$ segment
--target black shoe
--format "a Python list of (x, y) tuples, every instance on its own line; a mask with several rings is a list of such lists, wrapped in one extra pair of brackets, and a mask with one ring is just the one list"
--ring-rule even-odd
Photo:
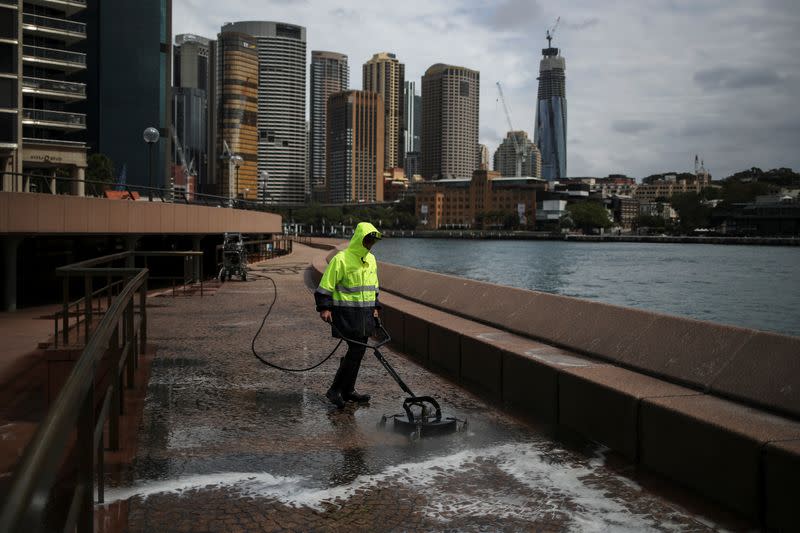
[(341, 396), (347, 401), (352, 401), (358, 403), (369, 403), (371, 396), (368, 394), (360, 394), (354, 391), (350, 391), (352, 392), (342, 394)]
[(333, 389), (329, 389), (326, 394), (326, 396), (329, 400), (332, 403), (341, 409), (345, 407), (345, 402), (340, 391)]

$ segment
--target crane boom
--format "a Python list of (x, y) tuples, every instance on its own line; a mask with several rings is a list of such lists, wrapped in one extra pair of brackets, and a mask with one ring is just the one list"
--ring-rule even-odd
[(555, 32), (559, 24), (560, 20), (560, 15), (556, 20), (556, 21), (552, 27), (546, 30), (546, 37), (548, 41), (548, 48), (551, 48), (551, 41), (555, 34)]
[(514, 146), (516, 158), (516, 177), (520, 177), (522, 174), (522, 166), (525, 156), (523, 148), (520, 145), (515, 131), (513, 127), (509, 111), (505, 100), (503, 91), (500, 82), (496, 82), (499, 94), (499, 98), (503, 106)]

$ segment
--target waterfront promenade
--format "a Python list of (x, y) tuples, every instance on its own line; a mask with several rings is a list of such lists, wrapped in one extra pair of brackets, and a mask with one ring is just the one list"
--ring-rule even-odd
[(468, 433), (413, 443), (407, 437), (375, 428), (381, 415), (399, 412), (404, 395), (371, 355), (366, 355), (358, 388), (373, 395), (370, 406), (337, 411), (323, 397), (339, 357), (306, 374), (285, 374), (262, 366), (249, 352), (251, 340), (272, 298), (272, 284), (260, 277), (269, 274), (278, 285), (278, 299), (257, 346), (267, 358), (288, 366), (307, 366), (328, 354), (335, 344), (314, 310), (307, 265), (326, 252), (295, 244), (294, 254), (255, 265), (247, 282), (228, 282), (210, 295), (164, 296), (149, 300), (150, 342), (155, 351), (135, 460), (129, 467), (107, 474), (106, 501), (96, 519), (102, 530), (127, 523), (128, 531), (249, 531), (562, 530), (661, 530), (700, 531), (747, 526), (667, 484), (632, 477), (634, 468), (601, 446), (553, 441), (545, 430), (511, 416), (390, 349), (383, 351), (415, 393), (436, 395), (447, 415), (470, 419)]

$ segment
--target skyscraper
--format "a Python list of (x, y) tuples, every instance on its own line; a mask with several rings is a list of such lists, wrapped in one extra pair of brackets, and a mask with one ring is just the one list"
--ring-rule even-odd
[(227, 24), (222, 27), (222, 34), (229, 32), (238, 32), (253, 36), (256, 40), (258, 53), (258, 151), (259, 199), (269, 204), (302, 205), (310, 192), (306, 190), (308, 167), (307, 163), (306, 102), (306, 29), (301, 26), (277, 22), (245, 21)]
[(421, 140), (422, 148), (421, 175), (427, 179), (456, 178), (470, 178), (475, 170), (479, 168), (480, 159), (479, 144), (479, 102), (480, 72), (463, 67), (440, 64), (435, 64), (428, 69), (422, 79), (422, 131)]
[[(172, 122), (180, 146), (173, 146), (173, 163), (177, 169), (187, 176), (199, 192), (209, 193), (213, 191), (214, 181), (210, 180), (209, 161), (214, 159), (213, 137), (209, 135), (211, 131), (209, 122), (214, 120), (209, 103), (209, 96), (212, 84), (216, 82), (212, 48), (216, 43), (208, 38), (190, 34), (183, 34), (175, 37), (173, 52), (174, 77), (173, 81)], [(176, 175), (174, 179), (179, 180), (180, 176)]]
[(381, 95), (385, 115), (384, 124), (385, 129), (384, 140), (384, 162), (385, 168), (401, 167), (403, 163), (404, 149), (403, 127), (404, 101), (404, 64), (400, 63), (394, 53), (381, 52), (373, 55), (371, 59), (363, 65), (363, 90), (376, 92)]
[[(34, 173), (54, 176), (63, 171), (76, 178), (83, 178), (87, 162), (85, 137), (87, 122), (85, 113), (87, 56), (83, 51), (87, 37), (87, 25), (79, 21), (85, 12), (85, 2), (49, 2), (42, 6), (40, 2), (12, 0), (0, 4), (0, 171)], [(17, 176), (3, 175), (5, 190), (23, 190), (22, 180)], [(80, 194), (82, 184), (74, 190)]]
[(404, 82), (404, 111), (403, 115), (404, 129), (404, 152), (420, 152), (420, 137), (422, 110), (422, 106), (421, 97), (415, 93), (416, 82), (411, 81)]
[(566, 140), (567, 130), (567, 106), (565, 88), (565, 59), (561, 57), (558, 48), (553, 48), (550, 44), (550, 37), (548, 33), (548, 48), (542, 49), (543, 58), (540, 63), (540, 70), (536, 119), (536, 126), (534, 140), (541, 154), (542, 164), (542, 173), (541, 177), (550, 181), (566, 178), (567, 166)]
[(149, 168), (148, 151), (142, 138), (143, 131), (149, 127), (156, 127), (162, 135), (153, 148), (153, 186), (166, 187), (171, 186), (170, 159), (172, 141), (169, 128), (171, 122), (172, 20), (172, 0), (116, 0), (112, 2), (97, 0), (88, 0), (86, 4), (87, 36), (87, 141), (92, 151), (108, 155), (114, 163), (118, 174), (125, 168), (127, 183), (145, 185), (149, 183)]
[[(506, 177), (516, 176), (517, 151), (516, 146), (520, 147), (523, 153), (523, 159), (521, 163), (520, 175), (527, 177), (540, 177), (541, 171), (541, 156), (537, 147), (529, 138), (525, 131), (508, 131), (506, 137), (499, 146), (494, 155), (494, 170), (500, 172), (501, 176)], [(513, 138), (516, 137), (516, 145)]]
[(312, 51), (311, 55), (310, 78), (310, 143), (309, 156), (310, 162), (309, 177), (311, 190), (315, 200), (319, 201), (323, 199), (326, 183), (326, 130), (327, 125), (326, 112), (329, 95), (347, 90), (349, 86), (349, 72), (348, 59), (346, 55), (334, 52), (320, 51)]
[[(217, 54), (217, 127), (216, 152), (222, 158), (218, 166), (220, 178), (217, 185), (218, 194), (230, 198), (256, 199), (258, 192), (258, 166), (259, 162), (258, 129), (259, 60), (256, 40), (253, 36), (243, 33), (231, 31), (226, 31), (218, 35)], [(233, 156), (238, 156), (242, 158), (237, 169)]]
[(383, 201), (384, 139), (384, 118), (383, 99), (375, 92), (352, 90), (331, 95), (328, 102), (327, 151), (327, 171), (328, 201), (336, 203), (375, 202)]

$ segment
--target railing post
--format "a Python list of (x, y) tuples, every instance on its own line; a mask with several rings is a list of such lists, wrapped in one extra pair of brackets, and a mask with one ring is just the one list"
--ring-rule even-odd
[(109, 361), (110, 368), (108, 369), (109, 382), (112, 386), (112, 395), (111, 406), (109, 416), (109, 449), (115, 451), (119, 449), (119, 417), (121, 413), (122, 393), (120, 385), (121, 379), (119, 372), (120, 349), (119, 324), (117, 323), (110, 338), (109, 347), (110, 356)]
[(147, 281), (146, 278), (140, 289), (140, 318), (141, 316), (140, 325), (140, 352), (143, 356), (146, 352), (147, 346), (147, 313), (146, 309), (147, 291)]
[(112, 278), (110, 272), (107, 276), (106, 295), (107, 293), (107, 308), (108, 310), (111, 306), (112, 300), (112, 289), (111, 282)]
[(63, 305), (62, 309), (63, 325), (62, 337), (64, 346), (67, 346), (69, 342), (69, 276), (65, 275), (63, 278)]
[(136, 362), (138, 355), (135, 349), (134, 316), (133, 296), (130, 300), (126, 306), (126, 310), (124, 314), (125, 325), (124, 346), (128, 346), (128, 358), (126, 362), (127, 372), (127, 385), (129, 389), (133, 389), (135, 376)]
[(94, 489), (94, 461), (95, 457), (94, 440), (94, 377), (88, 392), (80, 408), (77, 431), (77, 443), (76, 450), (78, 465), (78, 478), (77, 487), (84, 487), (83, 501), (80, 503), (77, 530), (83, 532), (93, 531)]
[(84, 274), (84, 280), (85, 294), (84, 303), (85, 325), (85, 338), (84, 342), (88, 343), (90, 334), (90, 330), (92, 319), (92, 277), (88, 274)]

